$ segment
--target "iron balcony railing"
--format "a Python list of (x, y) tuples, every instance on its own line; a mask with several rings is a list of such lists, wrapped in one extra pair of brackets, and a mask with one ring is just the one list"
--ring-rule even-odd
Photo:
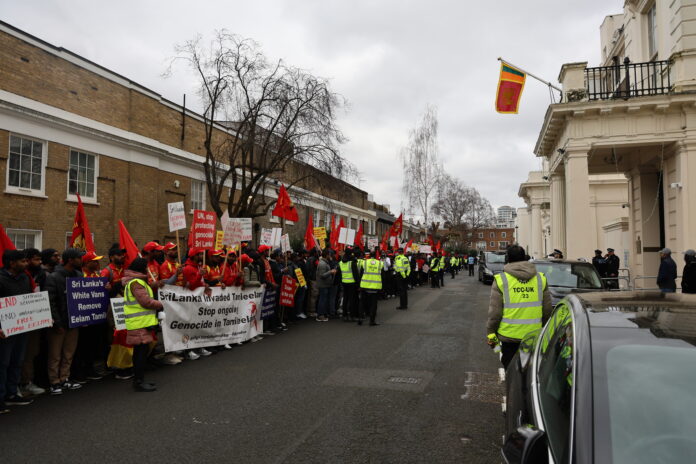
[(629, 59), (625, 58), (624, 63), (612, 66), (585, 68), (585, 77), (587, 96), (589, 100), (625, 99), (637, 97), (672, 93), (671, 78), (671, 68), (672, 62), (668, 60), (639, 63), (630, 63)]

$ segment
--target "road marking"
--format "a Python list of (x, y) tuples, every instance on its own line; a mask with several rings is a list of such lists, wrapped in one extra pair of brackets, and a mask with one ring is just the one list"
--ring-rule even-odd
[(470, 400), (489, 403), (499, 404), (503, 395), (503, 385), (498, 374), (492, 374), (477, 372), (471, 372), (467, 371), (464, 383), (465, 391), (460, 397), (463, 400)]
[(504, 368), (499, 368), (498, 370), (500, 382), (502, 383), (505, 382), (505, 372)]

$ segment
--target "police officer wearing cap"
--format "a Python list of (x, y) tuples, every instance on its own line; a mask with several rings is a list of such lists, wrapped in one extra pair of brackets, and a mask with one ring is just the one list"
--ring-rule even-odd
[(399, 247), (397, 251), (397, 255), (395, 259), (394, 268), (396, 274), (398, 293), (399, 291), (400, 305), (395, 309), (402, 310), (406, 310), (408, 307), (408, 281), (411, 270), (410, 262), (406, 256), (404, 255), (403, 248)]
[(619, 287), (618, 279), (614, 277), (618, 277), (620, 265), (620, 258), (614, 254), (614, 248), (607, 248), (607, 253), (605, 257), (606, 273), (606, 277), (611, 279), (607, 280), (607, 289), (618, 289)]

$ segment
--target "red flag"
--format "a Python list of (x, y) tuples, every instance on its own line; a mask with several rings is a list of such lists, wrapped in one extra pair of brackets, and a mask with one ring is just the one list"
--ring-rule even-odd
[(346, 245), (338, 243), (338, 238), (340, 234), (340, 230), (346, 227), (342, 217), (341, 219), (340, 217), (340, 221), (337, 227), (336, 241), (337, 243), (337, 249), (344, 249)]
[(400, 246), (399, 240), (398, 236), (395, 236), (394, 245), (394, 249), (397, 250)]
[(304, 245), (306, 250), (310, 250), (317, 247), (317, 242), (313, 234), (313, 219), (310, 213), (309, 217), (306, 231), (304, 239)]
[(441, 250), (441, 242), (439, 239), (435, 247), (436, 252)]
[(331, 222), (331, 227), (330, 242), (331, 248), (336, 249), (338, 248), (338, 242), (339, 230), (337, 230), (337, 225), (335, 221), (335, 217), (332, 213)]
[(429, 236), (427, 241), (430, 246), (431, 246), (431, 249), (433, 249), (435, 248), (435, 244), (432, 235)]
[(380, 250), (386, 251), (388, 248), (389, 231), (385, 231), (383, 238), (380, 244)]
[(408, 241), (404, 249), (405, 253), (407, 251), (411, 248), (413, 241), (412, 239)]
[[(7, 235), (1, 224), (0, 226), (0, 258), (3, 255), (5, 250), (17, 250), (14, 244), (11, 240)], [(0, 268), (4, 267), (3, 266), (2, 259), (0, 259)]]
[(362, 222), (360, 222), (358, 230), (355, 236), (355, 240), (354, 244), (359, 247), (362, 251), (364, 251), (363, 238), (363, 229)]
[(272, 213), (273, 216), (280, 217), (290, 221), (299, 221), (298, 213), (285, 187), (281, 184), (276, 205), (273, 210)]
[(121, 220), (119, 220), (119, 247), (126, 250), (126, 253), (123, 266), (124, 269), (129, 268), (128, 267), (132, 261), (140, 256), (139, 251), (134, 241), (125, 226)]
[(403, 224), (403, 212), (392, 225), (390, 229), (389, 234), (391, 236), (399, 236), (402, 234)]
[(79, 193), (77, 196), (78, 200), (78, 204), (76, 212), (69, 246), (72, 248), (76, 248), (90, 252), (95, 252), (95, 248), (82, 201)]

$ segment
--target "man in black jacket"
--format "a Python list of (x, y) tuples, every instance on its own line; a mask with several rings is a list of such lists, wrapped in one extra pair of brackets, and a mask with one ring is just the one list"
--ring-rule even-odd
[[(8, 337), (0, 329), (0, 414), (10, 412), (6, 405), (24, 405), (31, 404), (31, 400), (24, 399), (18, 393), (18, 387), (29, 333), (16, 334)], [(26, 272), (27, 262), (25, 254), (18, 250), (6, 250), (3, 254), (3, 267), (0, 271), (0, 298), (15, 296), (34, 292), (32, 281)]]
[(62, 253), (62, 265), (58, 265), (53, 273), (49, 275), (46, 281), (46, 287), (48, 291), (54, 325), (48, 331), (48, 375), (50, 384), (50, 394), (55, 395), (61, 395), (65, 389), (72, 390), (81, 388), (80, 384), (69, 381), (69, 375), (78, 340), (78, 328), (69, 328), (69, 316), (67, 304), (66, 279), (72, 277), (82, 277), (81, 267), (82, 263), (82, 253), (79, 249), (69, 248)]
[(691, 294), (696, 294), (696, 250), (690, 249), (684, 252), (685, 267), (684, 266), (681, 284), (682, 289), (682, 293)]
[(676, 264), (671, 257), (671, 250), (668, 248), (663, 248), (660, 252), (660, 256), (661, 260), (657, 278), (657, 284), (662, 293), (672, 293), (676, 292), (676, 285), (677, 269)]

